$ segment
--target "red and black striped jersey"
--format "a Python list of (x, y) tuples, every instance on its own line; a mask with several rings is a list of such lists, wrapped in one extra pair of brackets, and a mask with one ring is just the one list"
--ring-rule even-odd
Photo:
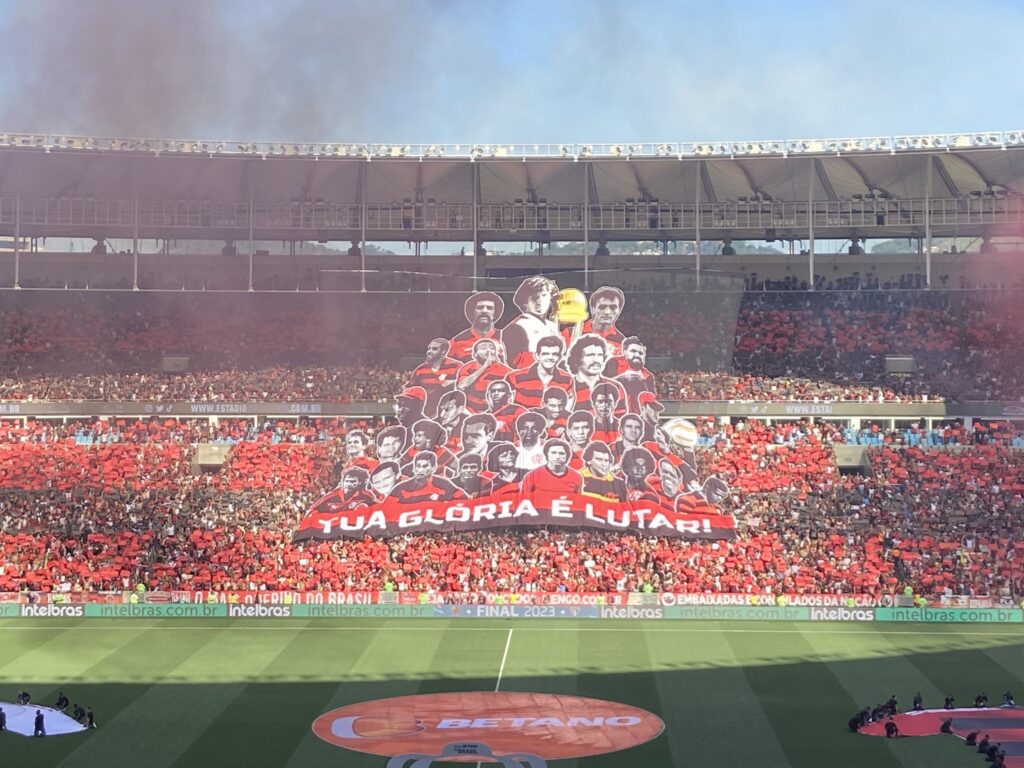
[[(610, 356), (616, 356), (621, 355), (622, 349), (622, 343), (626, 338), (614, 325), (605, 331), (600, 331), (594, 330), (594, 320), (587, 320), (583, 324), (577, 337), (586, 334), (594, 334), (600, 336), (608, 343), (609, 353)], [(567, 347), (571, 344), (574, 333), (574, 326), (569, 325), (562, 330), (562, 335), (566, 343)]]
[[(576, 400), (574, 410), (587, 410), (593, 412), (591, 400), (591, 387), (585, 383), (578, 380), (574, 380), (574, 388)], [(612, 379), (600, 377), (598, 383), (609, 383), (615, 386), (617, 390), (617, 399), (614, 414), (616, 419), (625, 414), (627, 409), (627, 393), (620, 383)]]
[(600, 441), (605, 443), (610, 447), (619, 439), (618, 422), (614, 421), (606, 422), (596, 421), (594, 431), (591, 439), (594, 441)]
[(721, 514), (720, 510), (706, 499), (703, 493), (692, 491), (687, 493), (679, 495), (676, 499), (675, 509), (678, 513), (695, 515), (706, 514)]
[(364, 468), (369, 474), (378, 466), (379, 462), (377, 459), (365, 456), (361, 456), (347, 461), (343, 466), (344, 470), (353, 467), (359, 467)]
[(390, 496), (400, 503), (405, 504), (419, 504), (431, 501), (448, 501), (465, 498), (463, 491), (445, 478), (433, 475), (424, 483), (416, 477), (399, 483), (392, 489)]
[(495, 328), (486, 334), (480, 335), (471, 327), (454, 336), (450, 341), (449, 357), (454, 359), (461, 363), (466, 363), (472, 360), (472, 349), (474, 344), (481, 339), (492, 339), (500, 342), (500, 332)]
[(492, 413), (497, 423), (497, 430), (495, 434), (494, 441), (501, 441), (513, 443), (518, 443), (518, 437), (515, 431), (515, 422), (519, 415), (526, 412), (526, 409), (515, 403), (511, 403)]
[(602, 476), (594, 475), (589, 468), (584, 468), (580, 473), (583, 479), (582, 495), (594, 497), (611, 502), (621, 502), (626, 500), (627, 495), (624, 480), (611, 474)]
[[(444, 445), (440, 445), (432, 449), (437, 458), (437, 470), (439, 474), (446, 475), (450, 475), (454, 473), (455, 469), (455, 454)], [(415, 456), (421, 450), (411, 446), (402, 457), (400, 464), (402, 473), (407, 476), (412, 476), (413, 460)]]
[(435, 390), (449, 387), (455, 382), (455, 378), (462, 363), (451, 357), (445, 357), (436, 369), (424, 363), (415, 369), (407, 382), (406, 387), (421, 386), (429, 394)]
[(639, 413), (640, 409), (638, 401), (639, 395), (643, 392), (656, 393), (655, 380), (653, 375), (645, 369), (638, 371), (628, 370), (616, 376), (614, 380), (619, 383), (627, 394), (628, 410), (632, 413)]
[(538, 363), (526, 368), (515, 370), (506, 377), (509, 383), (515, 392), (515, 402), (523, 407), (531, 409), (540, 409), (543, 404), (543, 394), (546, 389), (552, 387), (564, 390), (570, 400), (574, 395), (574, 383), (572, 377), (566, 372), (560, 369), (555, 369), (551, 378), (545, 383), (540, 376)]
[[(489, 365), (488, 369), (471, 385), (464, 391), (467, 400), (466, 404), (467, 410), (473, 413), (484, 413), (489, 409), (486, 400), (486, 389), (490, 382), (499, 379), (503, 379), (512, 371), (508, 367), (501, 363), (496, 362)], [(461, 366), (457, 374), (456, 381), (457, 385), (470, 377), (480, 369), (481, 365), (474, 360)]]

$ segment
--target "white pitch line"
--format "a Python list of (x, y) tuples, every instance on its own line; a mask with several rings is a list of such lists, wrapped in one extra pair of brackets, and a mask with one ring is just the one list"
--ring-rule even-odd
[[(521, 631), (533, 632), (680, 633), (684, 634), (695, 633), (782, 634), (787, 635), (868, 635), (901, 636), (1007, 637), (1024, 638), (1024, 626), (1017, 632), (975, 632), (920, 630), (897, 630), (877, 629), (875, 624), (862, 631), (853, 631), (851, 627), (839, 629), (774, 629), (754, 627), (734, 628), (694, 627), (579, 627), (567, 628), (563, 626), (534, 627), (524, 625), (516, 627)], [(30, 626), (0, 626), (0, 631), (37, 631), (41, 629), (73, 630), (150, 629), (165, 631), (194, 631), (215, 629), (229, 631), (296, 631), (295, 626), (260, 626), (254, 625), (226, 626), (213, 623), (202, 625), (180, 625), (140, 624), (136, 622), (125, 624), (89, 624), (81, 625), (37, 624)], [(444, 632), (457, 631), (498, 632), (505, 631), (503, 627), (439, 626), (417, 626), (308, 626), (300, 628), (299, 632), (316, 631), (398, 631), (440, 631)]]
[(497, 682), (494, 691), (498, 692), (500, 686), (507, 660), (511, 641), (514, 629), (510, 628), (508, 634), (497, 678)]

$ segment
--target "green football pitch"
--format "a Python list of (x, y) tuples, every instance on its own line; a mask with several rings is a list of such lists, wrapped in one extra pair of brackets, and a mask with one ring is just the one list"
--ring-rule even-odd
[(661, 716), (666, 732), (646, 744), (621, 752), (552, 763), (553, 767), (651, 766), (910, 767), (979, 766), (980, 758), (948, 737), (887, 740), (848, 733), (846, 722), (855, 711), (896, 694), (905, 709), (918, 689), (929, 706), (938, 707), (949, 692), (964, 706), (981, 690), (997, 702), (1006, 688), (1024, 697), (1024, 628), (995, 625), (593, 621), (348, 619), (210, 620), (13, 619), (0, 622), (0, 701), (13, 701), (18, 690), (27, 689), (36, 703), (52, 705), (61, 689), (74, 702), (93, 707), (100, 728), (85, 733), (36, 739), (0, 733), (0, 765), (170, 768), (174, 766), (384, 767), (387, 758), (349, 751), (326, 743), (311, 733), (311, 724), (320, 714), (351, 703), (411, 694), (468, 691), (531, 691), (585, 696), (634, 705)]

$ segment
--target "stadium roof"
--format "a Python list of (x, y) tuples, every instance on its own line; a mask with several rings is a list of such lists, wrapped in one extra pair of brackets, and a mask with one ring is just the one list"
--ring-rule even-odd
[[(497, 205), (501, 204), (610, 205), (635, 202), (684, 205), (738, 202), (748, 205), (819, 202), (1024, 197), (1024, 130), (969, 134), (825, 140), (626, 144), (498, 145), (291, 144), (283, 143), (69, 137), (34, 134), (0, 134), (0, 198), (169, 201), (182, 200), (281, 202), (308, 201), (344, 205), (400, 205), (405, 202)], [(878, 228), (879, 236), (911, 233), (909, 227)], [(660, 229), (686, 230), (685, 224)]]
[[(878, 191), (901, 198), (925, 197), (929, 156), (937, 160), (930, 191), (932, 197), (955, 197), (1002, 187), (1024, 196), (1024, 130), (967, 134), (818, 140), (681, 143), (520, 145), (289, 144), (285, 143), (71, 137), (36, 134), (0, 134), (0, 194), (56, 196), (72, 193), (114, 199), (128, 191), (144, 197), (173, 198), (184, 194), (243, 200), (250, 172), (256, 189), (287, 199), (303, 193), (342, 202), (355, 201), (356, 183), (352, 160), (369, 161), (374, 169), (367, 180), (367, 202), (399, 201), (417, 192), (449, 202), (472, 202), (469, 163), (480, 163), (480, 203), (504, 202), (534, 194), (559, 203), (583, 203), (582, 173), (575, 168), (581, 159), (594, 166), (591, 201), (597, 204), (646, 195), (669, 203), (694, 201), (697, 174), (703, 166), (704, 202), (721, 201), (760, 194), (779, 200), (806, 202), (813, 179), (816, 199), (837, 199)], [(213, 163), (209, 160), (257, 158), (268, 163)]]

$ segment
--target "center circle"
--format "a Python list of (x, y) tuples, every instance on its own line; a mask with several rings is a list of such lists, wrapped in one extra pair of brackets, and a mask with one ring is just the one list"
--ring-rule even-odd
[[(390, 757), (410, 753), (440, 755), (446, 746), (455, 743), (485, 744), (495, 756), (529, 753), (546, 760), (584, 757), (623, 750), (648, 742), (661, 734), (665, 726), (661, 718), (643, 709), (620, 703), (584, 697), (546, 693), (477, 691), (412, 695), (351, 704), (323, 714), (314, 721), (312, 730), (320, 738), (329, 743), (356, 751)], [(465, 762), (478, 762), (479, 757), (464, 757)]]

